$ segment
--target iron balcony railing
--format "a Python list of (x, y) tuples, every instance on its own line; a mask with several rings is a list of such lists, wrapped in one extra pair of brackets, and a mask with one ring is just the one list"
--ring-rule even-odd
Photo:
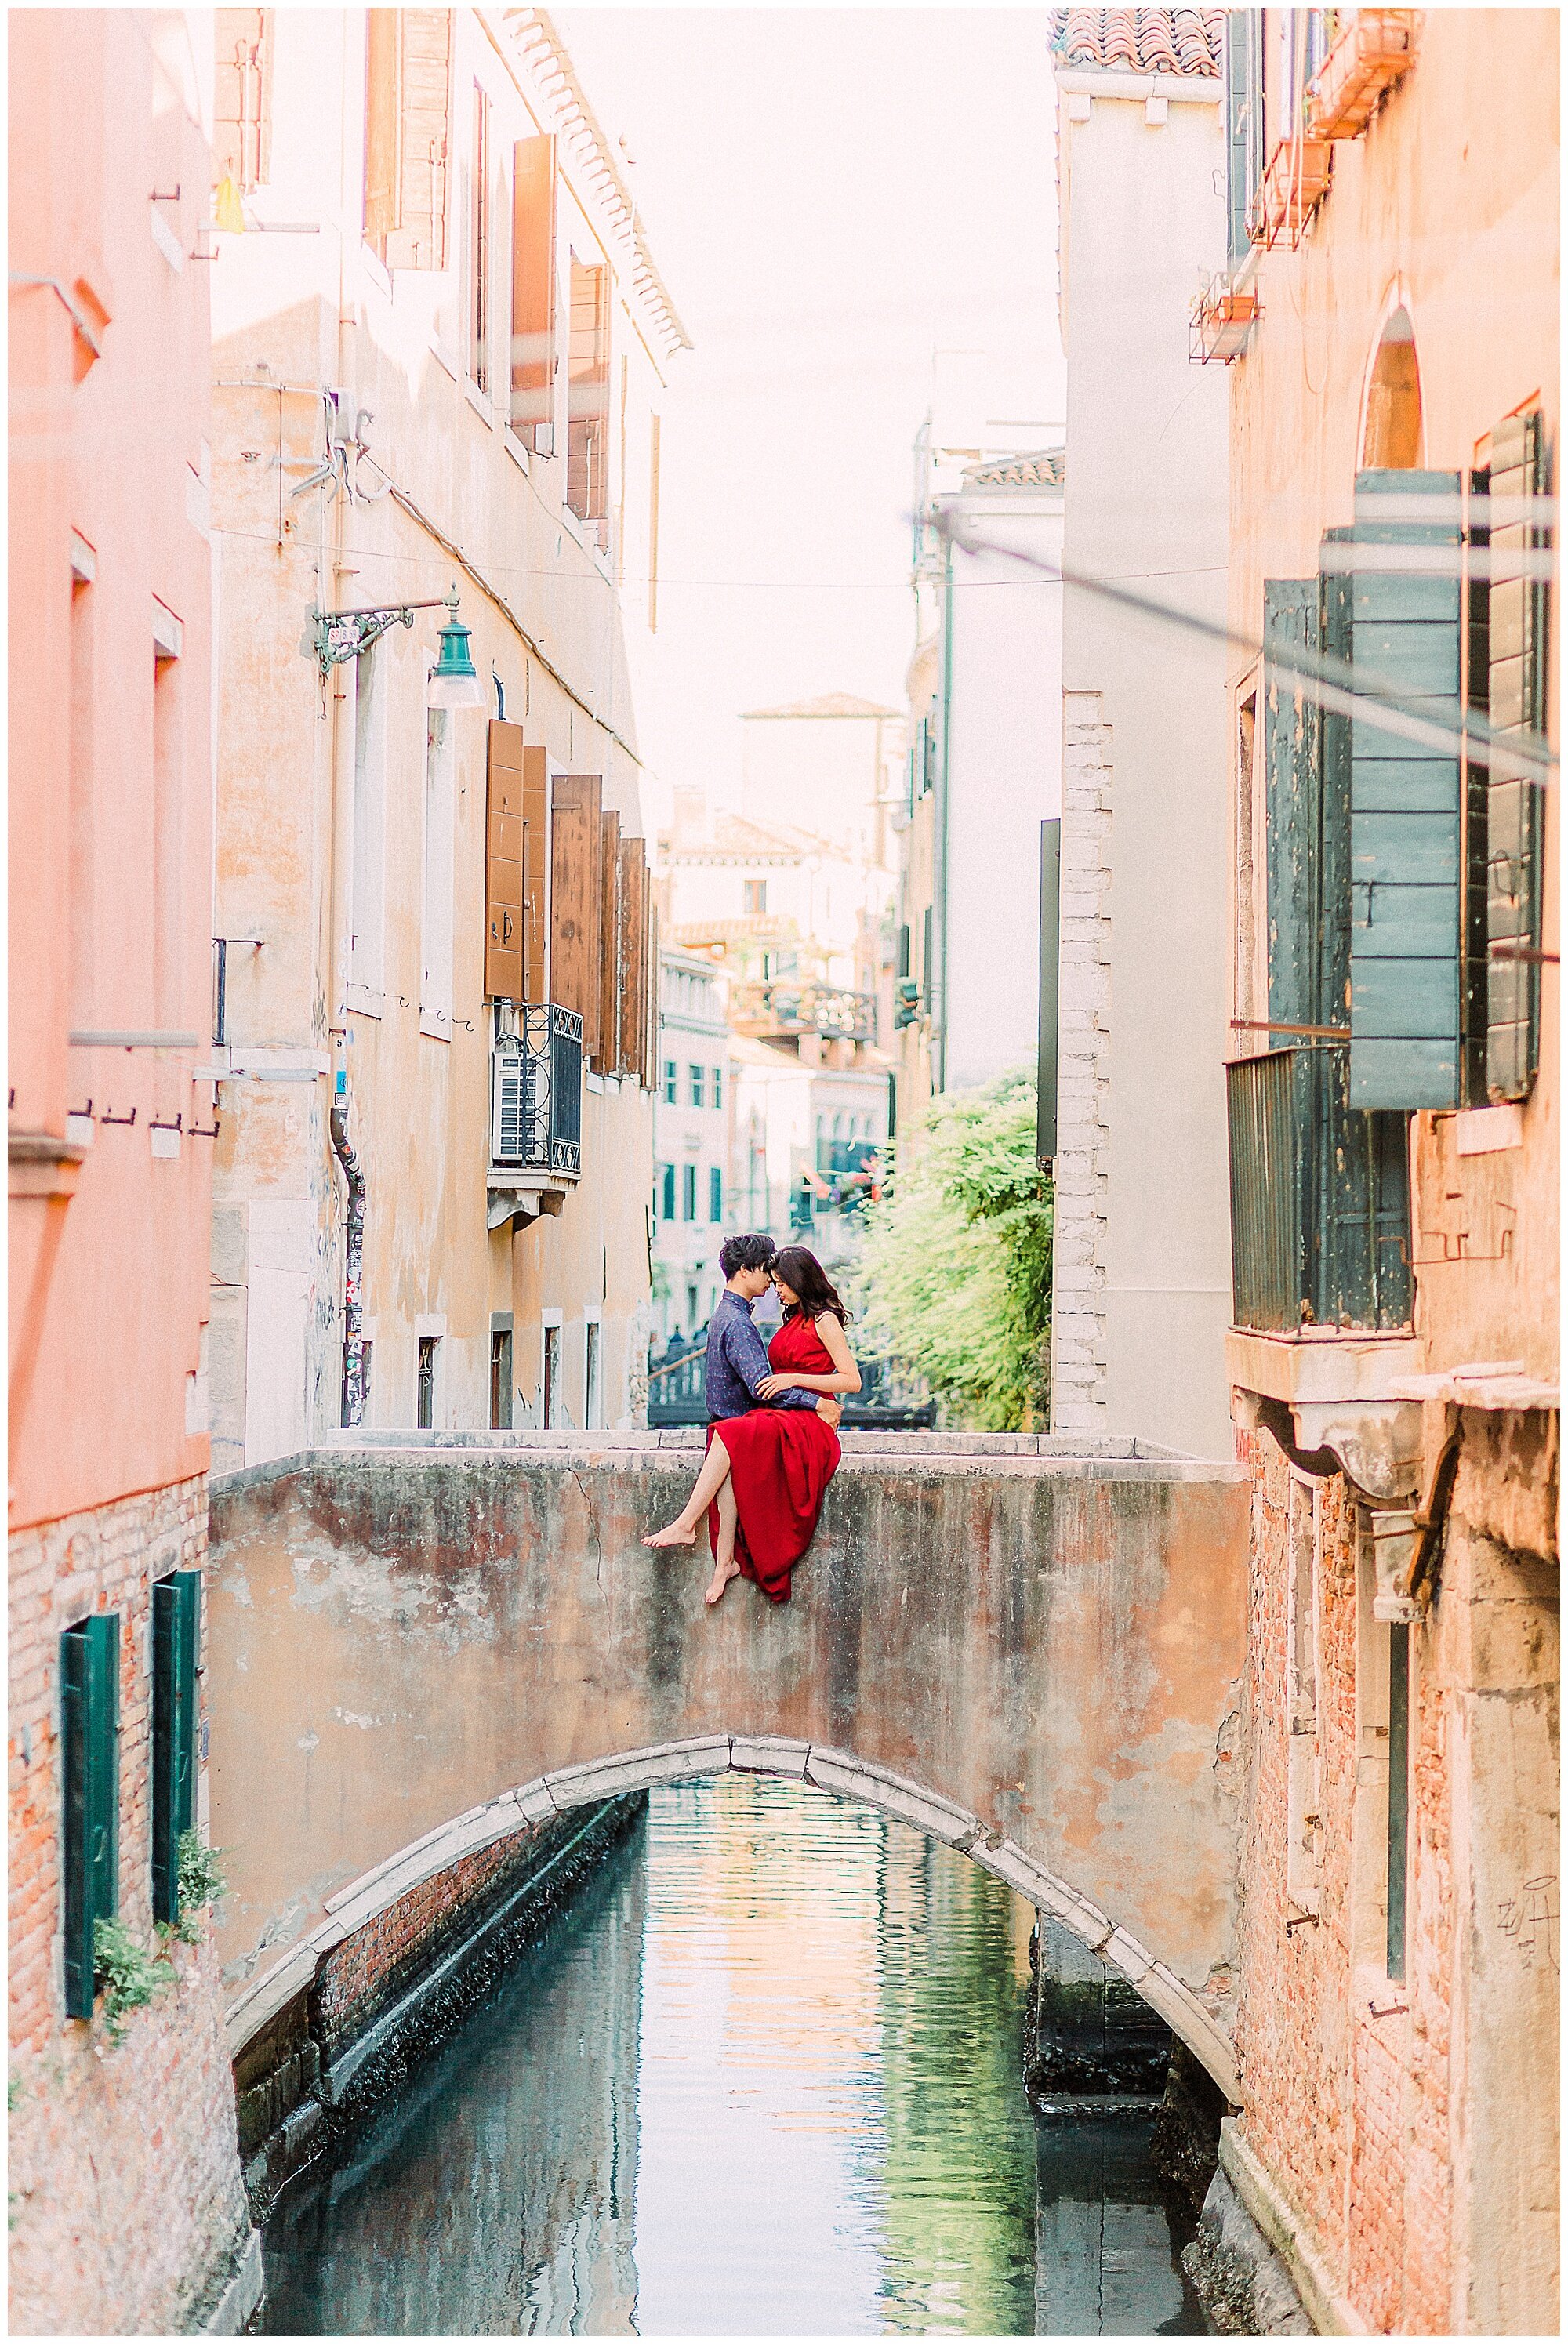
[(732, 985), (730, 998), (732, 1020), (738, 1028), (761, 1036), (790, 1036), (804, 1034), (860, 1041), (875, 1041), (878, 1011), (875, 996), (800, 979), (776, 979)]
[(1395, 1111), (1361, 1112), (1347, 1106), (1348, 1052), (1342, 1047), (1301, 1046), (1240, 1060), (1228, 1067), (1234, 1325), (1255, 1331), (1295, 1331), (1306, 1323), (1389, 1330), (1411, 1324), (1411, 1298), (1407, 1116)]
[(491, 1163), (499, 1168), (530, 1169), (573, 1178), (580, 1175), (582, 1076), (582, 1020), (580, 1014), (553, 1005), (524, 1007), (518, 1012), (519, 1031), (497, 1036), (492, 1054)]
[[(862, 1391), (845, 1399), (842, 1425), (845, 1430), (922, 1430), (936, 1424), (936, 1403), (923, 1379), (905, 1373), (887, 1359), (861, 1359)], [(704, 1424), (708, 1420), (705, 1399), (705, 1344), (672, 1347), (651, 1362), (648, 1409), (651, 1428)]]

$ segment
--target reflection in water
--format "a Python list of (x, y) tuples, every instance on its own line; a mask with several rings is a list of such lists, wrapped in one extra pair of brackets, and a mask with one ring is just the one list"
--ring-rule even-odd
[(1029, 1908), (965, 1859), (878, 1814), (796, 1785), (733, 1777), (655, 1791), (646, 1825), (333, 2168), (307, 2176), (267, 2229), (268, 2330), (291, 2334), (1060, 2334), (1202, 2332), (1204, 2324), (1174, 2262), (1186, 2234), (1174, 2228), (1144, 2152), (1146, 2127), (1122, 2121), (1037, 2130), (1019, 2083)]

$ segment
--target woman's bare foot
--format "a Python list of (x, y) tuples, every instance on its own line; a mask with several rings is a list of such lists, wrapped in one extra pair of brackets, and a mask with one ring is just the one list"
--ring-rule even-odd
[(695, 1524), (688, 1525), (678, 1517), (675, 1521), (663, 1529), (644, 1537), (641, 1542), (649, 1547), (658, 1549), (694, 1545), (696, 1535)]
[(739, 1563), (732, 1560), (726, 1563), (716, 1561), (713, 1576), (704, 1594), (704, 1603), (712, 1607), (720, 1601), (731, 1581), (741, 1575)]

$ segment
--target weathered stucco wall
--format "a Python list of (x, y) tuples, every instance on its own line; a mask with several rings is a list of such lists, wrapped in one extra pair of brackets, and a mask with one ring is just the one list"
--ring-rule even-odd
[(961, 1846), (1098, 1946), (1227, 2084), (1235, 1932), (1236, 1712), (1245, 1619), (1245, 1491), (1239, 1470), (1164, 1459), (1064, 1457), (1024, 1436), (944, 1436), (956, 1454), (922, 1453), (929, 1436), (867, 1437), (847, 1455), (790, 1606), (775, 1611), (743, 1585), (713, 1613), (703, 1607), (706, 1554), (660, 1560), (638, 1539), (674, 1510), (696, 1458), (669, 1436), (476, 1436), (324, 1449), (217, 1487), (208, 1656), (214, 1716), (212, 1832), (231, 1869), (223, 1947), (231, 1988), (260, 2025), (298, 1965), (428, 1872), (541, 1814), (673, 1774), (746, 1766), (792, 1773), (882, 1804)]

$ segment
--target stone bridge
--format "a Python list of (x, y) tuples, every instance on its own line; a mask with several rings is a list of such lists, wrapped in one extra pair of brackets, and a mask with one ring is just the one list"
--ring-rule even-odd
[(215, 1481), (208, 1597), (211, 1832), (231, 1880), (219, 1933), (230, 1993), (230, 2044), (243, 2046), (309, 1981), (322, 1955), (422, 1881), (537, 1820), (648, 1784), (732, 1769), (794, 1777), (873, 1803), (972, 1856), (1119, 1969), (1239, 2102), (1231, 2038), (1241, 1773), (1239, 1714), (1246, 1610), (1246, 1487), (1239, 1470), (1115, 1442), (936, 1433), (852, 1435), (790, 1605), (774, 1609), (744, 1581), (706, 1611), (707, 1550), (660, 1560), (638, 1540), (676, 1510), (700, 1459), (700, 1434), (373, 1434)]

